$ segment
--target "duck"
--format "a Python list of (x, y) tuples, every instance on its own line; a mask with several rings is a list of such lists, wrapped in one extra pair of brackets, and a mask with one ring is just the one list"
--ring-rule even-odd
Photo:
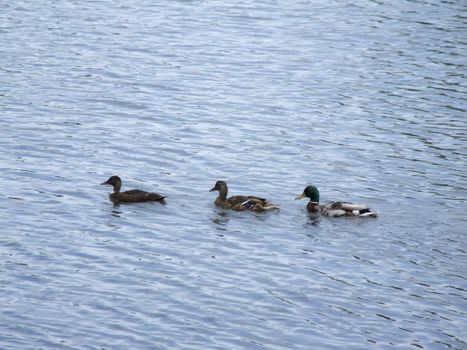
[(227, 185), (225, 181), (217, 181), (212, 189), (208, 190), (211, 192), (214, 191), (218, 191), (219, 193), (218, 197), (215, 200), (215, 205), (224, 209), (231, 209), (235, 211), (247, 211), (262, 212), (268, 210), (274, 209), (278, 209), (278, 206), (263, 198), (258, 197), (254, 196), (244, 196), (240, 195), (228, 197), (227, 199), (228, 189)]
[(109, 194), (109, 198), (114, 204), (125, 203), (151, 202), (155, 201), (162, 204), (166, 204), (165, 200), (166, 196), (163, 196), (157, 193), (148, 192), (136, 189), (120, 192), (122, 181), (120, 177), (115, 175), (110, 177), (107, 181), (104, 182), (100, 185), (109, 185), (113, 186), (113, 193)]
[(364, 217), (372, 217), (374, 218), (378, 216), (378, 212), (374, 211), (367, 206), (348, 202), (330, 202), (320, 205), (319, 202), (319, 191), (316, 186), (310, 185), (305, 188), (302, 194), (294, 199), (299, 200), (305, 198), (309, 198), (310, 200), (307, 205), (307, 211), (312, 214), (320, 214), (331, 217), (353, 216)]

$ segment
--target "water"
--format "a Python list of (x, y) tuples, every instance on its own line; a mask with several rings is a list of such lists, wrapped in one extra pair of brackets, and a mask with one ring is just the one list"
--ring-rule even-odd
[[(461, 1), (317, 1), (286, 2), (174, 1), (157, 4), (146, 0), (74, 2), (41, 0), (33, 2), (16, 1), (0, 5), (0, 262), (0, 349), (467, 349), (467, 254), (465, 209), (467, 181), (465, 3)], [(311, 182), (320, 188), (322, 200), (341, 199), (367, 203), (382, 213), (376, 220), (309, 218), (304, 209), (306, 202), (293, 200)], [(213, 207), (214, 194), (207, 191), (220, 179), (228, 181), (232, 194), (258, 194), (282, 205), (279, 212), (263, 214), (224, 212)], [(168, 205), (148, 204), (112, 206), (107, 197), (109, 189), (99, 184), (115, 173), (123, 178), (123, 187), (151, 190), (168, 195)]]

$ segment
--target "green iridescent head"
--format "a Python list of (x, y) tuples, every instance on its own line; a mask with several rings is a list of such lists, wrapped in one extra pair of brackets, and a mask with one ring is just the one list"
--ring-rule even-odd
[(296, 197), (295, 199), (302, 199), (306, 197), (310, 199), (310, 201), (314, 202), (319, 203), (319, 192), (317, 188), (317, 187), (310, 185), (305, 188), (302, 194)]

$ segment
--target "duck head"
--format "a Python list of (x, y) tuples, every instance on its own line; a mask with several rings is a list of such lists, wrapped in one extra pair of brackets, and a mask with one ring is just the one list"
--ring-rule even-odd
[(225, 199), (227, 195), (228, 189), (226, 182), (222, 181), (217, 181), (215, 185), (212, 189), (208, 190), (211, 192), (214, 191), (218, 191), (220, 196)]
[(295, 198), (297, 200), (305, 198), (309, 198), (311, 202), (314, 202), (319, 203), (319, 192), (317, 188), (317, 187), (310, 185), (311, 186), (307, 186), (304, 190), (303, 193)]
[(113, 186), (114, 192), (119, 192), (122, 184), (120, 177), (116, 176), (111, 176), (108, 180), (102, 183), (101, 185), (109, 185)]

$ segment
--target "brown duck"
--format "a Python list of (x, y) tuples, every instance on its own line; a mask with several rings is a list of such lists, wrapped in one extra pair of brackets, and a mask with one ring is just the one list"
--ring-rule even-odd
[(166, 203), (164, 199), (167, 196), (163, 196), (157, 193), (153, 193), (135, 189), (127, 191), (121, 192), (120, 191), (122, 184), (120, 177), (116, 176), (112, 176), (107, 180), (100, 185), (109, 185), (113, 186), (113, 193), (110, 194), (109, 197), (112, 202), (116, 204), (123, 203), (128, 203), (147, 202), (156, 201), (162, 204)]
[(231, 209), (237, 211), (243, 211), (247, 210), (251, 211), (260, 212), (267, 210), (274, 209), (278, 209), (278, 206), (266, 200), (266, 199), (253, 196), (244, 196), (238, 195), (227, 198), (228, 190), (227, 184), (223, 181), (217, 181), (214, 187), (209, 191), (218, 191), (219, 194), (214, 203), (218, 206), (224, 209)]

